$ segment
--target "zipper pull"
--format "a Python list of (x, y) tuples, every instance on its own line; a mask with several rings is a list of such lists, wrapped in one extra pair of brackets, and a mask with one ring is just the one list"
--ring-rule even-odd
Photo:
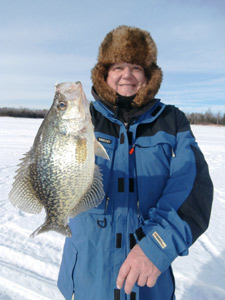
[(135, 146), (135, 143), (130, 150), (129, 153), (131, 155), (132, 155), (135, 149), (134, 150)]
[(105, 215), (107, 212), (109, 199), (108, 195), (106, 198), (105, 205)]
[(172, 157), (175, 158), (176, 156), (172, 147)]

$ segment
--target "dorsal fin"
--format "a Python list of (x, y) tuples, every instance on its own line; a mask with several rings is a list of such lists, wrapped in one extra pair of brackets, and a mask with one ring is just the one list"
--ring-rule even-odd
[(32, 179), (30, 176), (29, 167), (30, 169), (33, 165), (31, 161), (32, 152), (32, 148), (25, 156), (19, 166), (20, 166), (15, 177), (15, 181), (14, 182), (11, 190), (9, 194), (9, 199), (12, 204), (13, 205), (26, 212), (34, 214), (39, 214), (43, 208), (43, 204), (41, 203), (40, 199), (38, 199), (32, 185)]

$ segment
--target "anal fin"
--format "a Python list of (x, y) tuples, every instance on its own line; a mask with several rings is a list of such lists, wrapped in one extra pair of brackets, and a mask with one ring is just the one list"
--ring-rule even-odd
[(102, 176), (98, 166), (96, 164), (95, 166), (94, 175), (92, 184), (83, 197), (70, 212), (69, 217), (74, 217), (78, 214), (94, 207), (96, 207), (101, 203), (104, 198), (105, 194), (103, 189)]

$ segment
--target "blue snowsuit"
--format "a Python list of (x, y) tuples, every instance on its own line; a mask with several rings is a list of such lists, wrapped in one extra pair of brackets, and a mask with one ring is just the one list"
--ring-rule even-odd
[[(146, 300), (164, 300), (175, 299), (174, 291), (175, 287), (171, 265), (176, 256), (188, 255), (188, 249), (205, 230), (208, 226), (210, 215), (213, 193), (213, 187), (208, 171), (208, 167), (191, 131), (190, 126), (184, 114), (175, 107), (163, 104), (159, 100), (155, 100), (155, 104), (147, 111), (132, 120), (127, 128), (102, 102), (96, 101), (91, 105), (91, 112), (97, 140), (104, 146), (111, 160), (106, 160), (100, 157), (96, 157), (96, 162), (102, 170), (104, 181), (105, 198), (99, 206), (81, 214), (70, 220), (69, 225), (72, 231), (72, 237), (66, 239), (58, 281), (58, 286), (66, 300), (71, 300), (73, 292), (76, 300)], [(129, 252), (137, 242), (147, 256), (162, 273), (153, 288), (134, 286), (131, 295), (126, 295), (123, 289), (117, 290), (116, 281), (119, 270)]]

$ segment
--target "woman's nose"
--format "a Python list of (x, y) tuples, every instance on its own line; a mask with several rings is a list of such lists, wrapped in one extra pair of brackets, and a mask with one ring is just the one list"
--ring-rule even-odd
[(124, 78), (128, 78), (132, 76), (132, 73), (130, 68), (129, 67), (125, 67), (123, 71), (123, 76)]

